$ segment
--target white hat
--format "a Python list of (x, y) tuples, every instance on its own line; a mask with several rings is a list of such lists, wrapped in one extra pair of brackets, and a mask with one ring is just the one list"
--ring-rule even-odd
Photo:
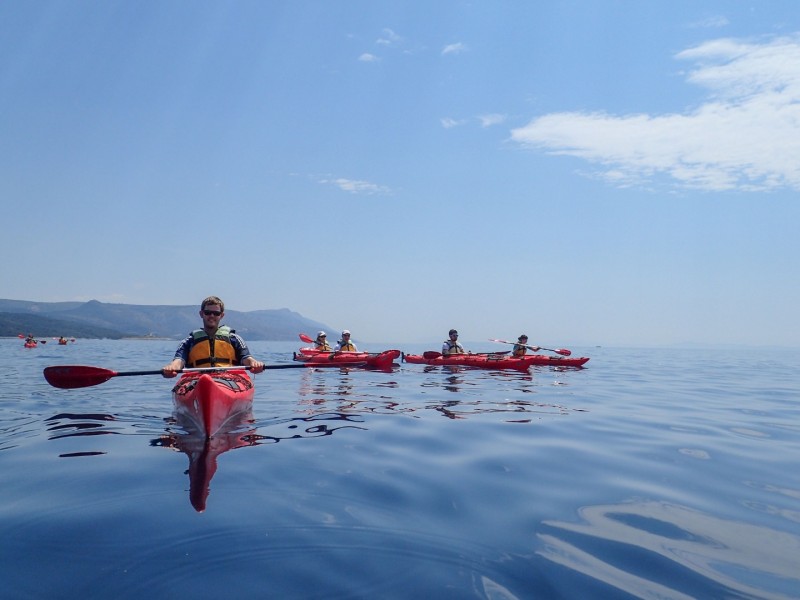
[(348, 330), (343, 330), (342, 332), (342, 336), (346, 335), (350, 335), (352, 333)]
[(323, 331), (319, 331), (317, 335), (317, 337), (321, 337), (325, 336), (326, 338), (326, 333)]

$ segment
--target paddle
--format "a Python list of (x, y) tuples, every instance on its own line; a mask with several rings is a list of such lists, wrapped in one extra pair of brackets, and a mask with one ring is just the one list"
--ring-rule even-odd
[[(532, 351), (536, 351), (540, 349), (550, 351), (559, 354), (563, 356), (571, 356), (571, 351), (567, 349), (552, 349), (541, 347), (532, 346), (523, 344), (518, 344), (520, 345), (532, 350)], [(515, 345), (519, 342), (512, 342), (503, 340), (495, 339), (490, 339), (489, 341), (500, 343), (511, 344)]]
[[(119, 372), (98, 367), (74, 365), (64, 365), (62, 366), (52, 366), (44, 368), (44, 377), (50, 385), (64, 389), (70, 389), (88, 387), (101, 384), (114, 377), (123, 376), (158, 375), (163, 375), (163, 370)], [(234, 370), (250, 370), (249, 367), (236, 366), (230, 367), (189, 368), (178, 371), (178, 373), (215, 372)], [(267, 365), (263, 366), (265, 370), (272, 369), (303, 368), (305, 364), (293, 364)]]

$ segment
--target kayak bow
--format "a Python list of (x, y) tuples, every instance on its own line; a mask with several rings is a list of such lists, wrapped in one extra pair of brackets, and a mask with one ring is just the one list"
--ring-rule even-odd
[(208, 438), (214, 437), (231, 420), (242, 413), (251, 410), (255, 389), (245, 370), (234, 370), (214, 373), (184, 373), (172, 391), (176, 414)]

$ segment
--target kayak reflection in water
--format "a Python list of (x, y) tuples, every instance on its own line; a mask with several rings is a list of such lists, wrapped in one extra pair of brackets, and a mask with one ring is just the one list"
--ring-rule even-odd
[(176, 414), (176, 422), (187, 433), (170, 433), (150, 442), (151, 446), (158, 446), (177, 450), (187, 455), (189, 459), (189, 467), (187, 471), (190, 481), (189, 500), (197, 512), (203, 512), (206, 507), (212, 479), (217, 470), (217, 460), (220, 455), (232, 449), (255, 445), (253, 438), (256, 429), (245, 427), (254, 420), (251, 411), (240, 415), (236, 420), (229, 423), (226, 430), (208, 439), (204, 434), (193, 429), (193, 424), (182, 420), (180, 414)]

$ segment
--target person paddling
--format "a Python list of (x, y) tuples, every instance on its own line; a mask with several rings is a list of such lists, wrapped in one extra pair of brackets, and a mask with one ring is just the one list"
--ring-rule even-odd
[(328, 352), (332, 350), (330, 344), (328, 343), (326, 333), (323, 331), (318, 331), (317, 337), (314, 341), (314, 348), (319, 351)]
[(462, 345), (458, 341), (458, 331), (452, 328), (449, 332), (449, 339), (443, 342), (442, 351), (442, 355), (461, 354), (465, 354), (466, 352)]
[(528, 339), (528, 335), (523, 334), (518, 337), (518, 341), (513, 347), (512, 351), (512, 355), (516, 357), (520, 357), (525, 355), (528, 348), (535, 352), (541, 349), (537, 346), (527, 346)]
[(351, 332), (348, 330), (343, 330), (341, 336), (342, 334), (342, 339), (338, 341), (338, 342), (334, 348), (334, 351), (339, 352), (357, 352), (357, 348), (355, 344), (351, 341)]
[(203, 321), (203, 328), (194, 331), (183, 340), (176, 351), (174, 359), (162, 368), (162, 375), (167, 378), (175, 377), (185, 366), (192, 367), (240, 366), (248, 367), (253, 373), (259, 373), (264, 370), (264, 363), (253, 357), (245, 341), (229, 327), (219, 325), (224, 313), (224, 303), (219, 297), (210, 296), (202, 301), (199, 313)]

